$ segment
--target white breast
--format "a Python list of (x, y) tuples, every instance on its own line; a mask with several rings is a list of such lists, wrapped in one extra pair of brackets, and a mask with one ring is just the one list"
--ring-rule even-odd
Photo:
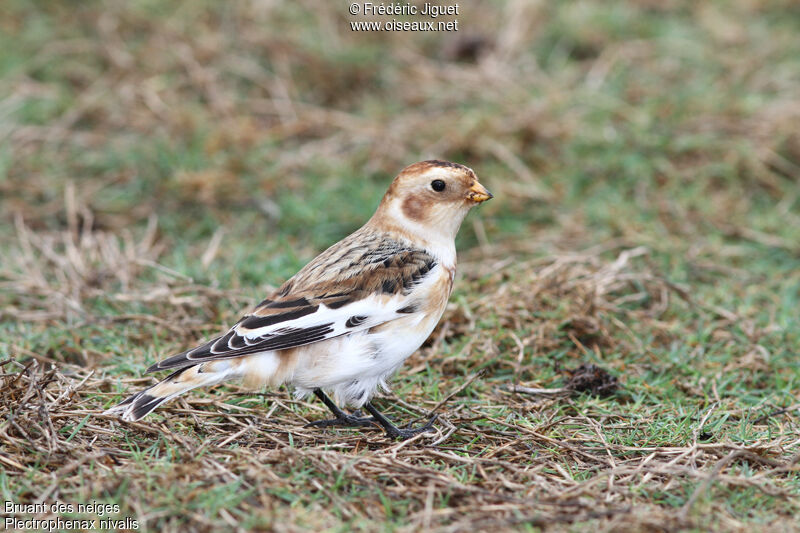
[(287, 381), (295, 386), (299, 395), (307, 395), (317, 387), (333, 393), (335, 401), (341, 405), (360, 407), (372, 397), (379, 386), (388, 390), (387, 381), (410, 355), (416, 351), (432, 332), (442, 315), (449, 295), (450, 283), (450, 272), (438, 265), (424, 283), (415, 289), (413, 295), (418, 302), (419, 311), (386, 323), (380, 326), (297, 349), (297, 362), (292, 376)]

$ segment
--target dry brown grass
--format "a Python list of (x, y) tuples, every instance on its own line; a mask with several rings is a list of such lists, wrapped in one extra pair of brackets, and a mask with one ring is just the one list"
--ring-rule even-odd
[[(536, 388), (543, 368), (524, 354), (529, 350), (545, 355), (562, 347), (564, 335), (572, 341), (572, 357), (581, 360), (590, 346), (626, 384), (626, 360), (647, 355), (628, 323), (656, 331), (664, 344), (681, 336), (669, 319), (675, 305), (703, 307), (646, 265), (647, 249), (612, 246), (541, 259), (526, 259), (499, 248), (485, 249), (466, 262), (461, 298), (450, 306), (431, 343), (409, 361), (401, 380), (435, 366), (443, 376), (459, 376), (467, 368), (481, 368), (461, 382), (443, 383), (437, 401), (416, 387), (404, 387), (405, 395), (386, 398), (422, 418), (435, 410), (441, 414), (436, 433), (397, 443), (386, 441), (379, 431), (319, 431), (302, 425), (325, 414), (321, 405), (295, 401), (284, 391), (257, 395), (227, 391), (204, 398), (189, 396), (142, 423), (124, 423), (100, 413), (119, 396), (118, 387), (140, 388), (153, 378), (116, 378), (80, 364), (57, 363), (49, 357), (18, 350), (28, 361), (4, 360), (0, 399), (0, 437), (4, 444), (0, 457), (8, 479), (28, 487), (20, 495), (27, 501), (81, 501), (93, 494), (124, 494), (122, 515), (135, 516), (143, 528), (207, 530), (256, 522), (276, 530), (321, 529), (345, 521), (370, 530), (387, 518), (386, 500), (403, 502), (403, 530), (510, 529), (523, 523), (553, 530), (594, 519), (598, 530), (672, 530), (712, 523), (697, 516), (718, 511), (714, 491), (757, 490), (769, 495), (787, 518), (798, 511), (794, 490), (787, 481), (798, 473), (800, 444), (792, 424), (779, 423), (768, 437), (743, 445), (727, 439), (711, 443), (703, 428), (711, 416), (734, 408), (730, 399), (714, 397), (690, 433), (672, 443), (646, 444), (648, 427), (658, 427), (657, 411), (648, 416), (605, 407), (604, 401), (572, 398), (567, 389)], [(76, 265), (124, 273), (141, 265), (141, 258), (124, 252), (102, 254), (104, 235), (83, 235), (83, 244), (73, 247), (68, 238), (31, 237), (22, 227), (19, 237), (47, 260), (25, 260), (40, 267), (12, 281), (47, 280), (51, 272), (64, 270), (66, 294), (39, 283), (33, 293), (70, 310), (81, 310), (79, 295), (92, 293), (97, 277)], [(203, 292), (178, 278), (171, 285), (119, 283), (113, 299), (203, 297)], [(247, 497), (220, 506), (212, 515), (201, 499), (209, 486), (232, 486)], [(683, 490), (695, 486), (685, 503), (676, 510), (653, 503), (651, 495)], [(173, 308), (166, 306), (162, 316), (134, 317), (171, 331)], [(717, 529), (740, 530), (746, 526), (724, 512), (712, 522)], [(740, 317), (717, 308), (718, 331), (723, 334)], [(615, 433), (643, 434), (636, 445), (608, 441), (611, 428)], [(155, 487), (176, 487), (171, 500), (150, 501)], [(441, 343), (455, 343), (466, 338), (459, 349), (442, 358)], [(512, 369), (504, 380), (486, 379), (505, 367)], [(621, 407), (634, 400), (624, 389), (619, 395)], [(547, 313), (565, 305), (567, 309), (546, 318)], [(493, 316), (493, 328), (478, 322)], [(54, 303), (52, 320), (63, 307)], [(602, 353), (624, 354), (606, 360)]]
[[(359, 34), (349, 31), (345, 4), (315, 2), (35, 4), (12, 1), (0, 8), (0, 95), (0, 464), (0, 491), (13, 502), (115, 502), (144, 529), (165, 530), (561, 530), (636, 531), (796, 529), (800, 475), (797, 417), (800, 200), (800, 68), (794, 3), (741, 0), (726, 4), (677, 2), (479, 2), (465, 10), (459, 35)], [(153, 382), (140, 373), (150, 363), (216, 332), (303, 262), (365, 220), (393, 171), (433, 155), (472, 165), (497, 196), (462, 228), (459, 280), (444, 319), (425, 347), (411, 358), (382, 404), (398, 421), (440, 413), (437, 431), (402, 443), (387, 442), (378, 431), (322, 431), (302, 426), (325, 415), (320, 404), (295, 401), (286, 389), (256, 395), (233, 387), (188, 396), (140, 423), (127, 424), (100, 414), (126, 392)], [(593, 363), (618, 380), (618, 391), (605, 398), (572, 391), (569, 371)]]

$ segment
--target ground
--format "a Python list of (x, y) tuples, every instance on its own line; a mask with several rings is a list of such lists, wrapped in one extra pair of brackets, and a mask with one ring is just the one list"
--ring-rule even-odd
[[(460, 5), (458, 32), (354, 32), (347, 2), (34, 2), (11, 0), (0, 6), (0, 487), (6, 502), (113, 503), (142, 530), (413, 531), (417, 530), (700, 531), (794, 530), (800, 506), (800, 442), (798, 435), (800, 256), (800, 14), (796, 1), (479, 2)], [(303, 427), (327, 415), (319, 401), (298, 401), (284, 388), (252, 393), (233, 385), (191, 394), (138, 423), (124, 423), (101, 412), (155, 379), (142, 373), (148, 365), (218, 332), (323, 249), (367, 220), (393, 175), (405, 165), (433, 156), (470, 165), (496, 197), (468, 217), (458, 238), (459, 272), (448, 309), (430, 340), (409, 361), (376, 404), (397, 422), (419, 422), (438, 412), (437, 432), (390, 443), (378, 429), (324, 430)], [(96, 510), (59, 515), (101, 520)]]

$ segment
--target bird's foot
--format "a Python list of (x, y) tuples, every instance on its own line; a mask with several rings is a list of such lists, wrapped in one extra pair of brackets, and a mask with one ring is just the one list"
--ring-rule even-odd
[(438, 415), (434, 414), (425, 425), (417, 428), (406, 428), (404, 429), (398, 428), (392, 425), (384, 428), (386, 432), (386, 436), (392, 439), (398, 439), (405, 440), (422, 433), (434, 430), (434, 423), (437, 419)]
[(363, 427), (372, 426), (376, 421), (374, 417), (362, 417), (359, 409), (352, 414), (343, 413), (335, 418), (316, 421), (308, 424), (304, 427), (316, 427), (323, 428), (335, 426), (346, 427)]

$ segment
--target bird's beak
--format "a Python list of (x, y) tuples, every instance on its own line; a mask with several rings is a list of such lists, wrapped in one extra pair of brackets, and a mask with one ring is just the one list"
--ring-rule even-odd
[(482, 203), (494, 197), (483, 185), (476, 181), (475, 181), (470, 189), (467, 196), (468, 200), (477, 204)]

